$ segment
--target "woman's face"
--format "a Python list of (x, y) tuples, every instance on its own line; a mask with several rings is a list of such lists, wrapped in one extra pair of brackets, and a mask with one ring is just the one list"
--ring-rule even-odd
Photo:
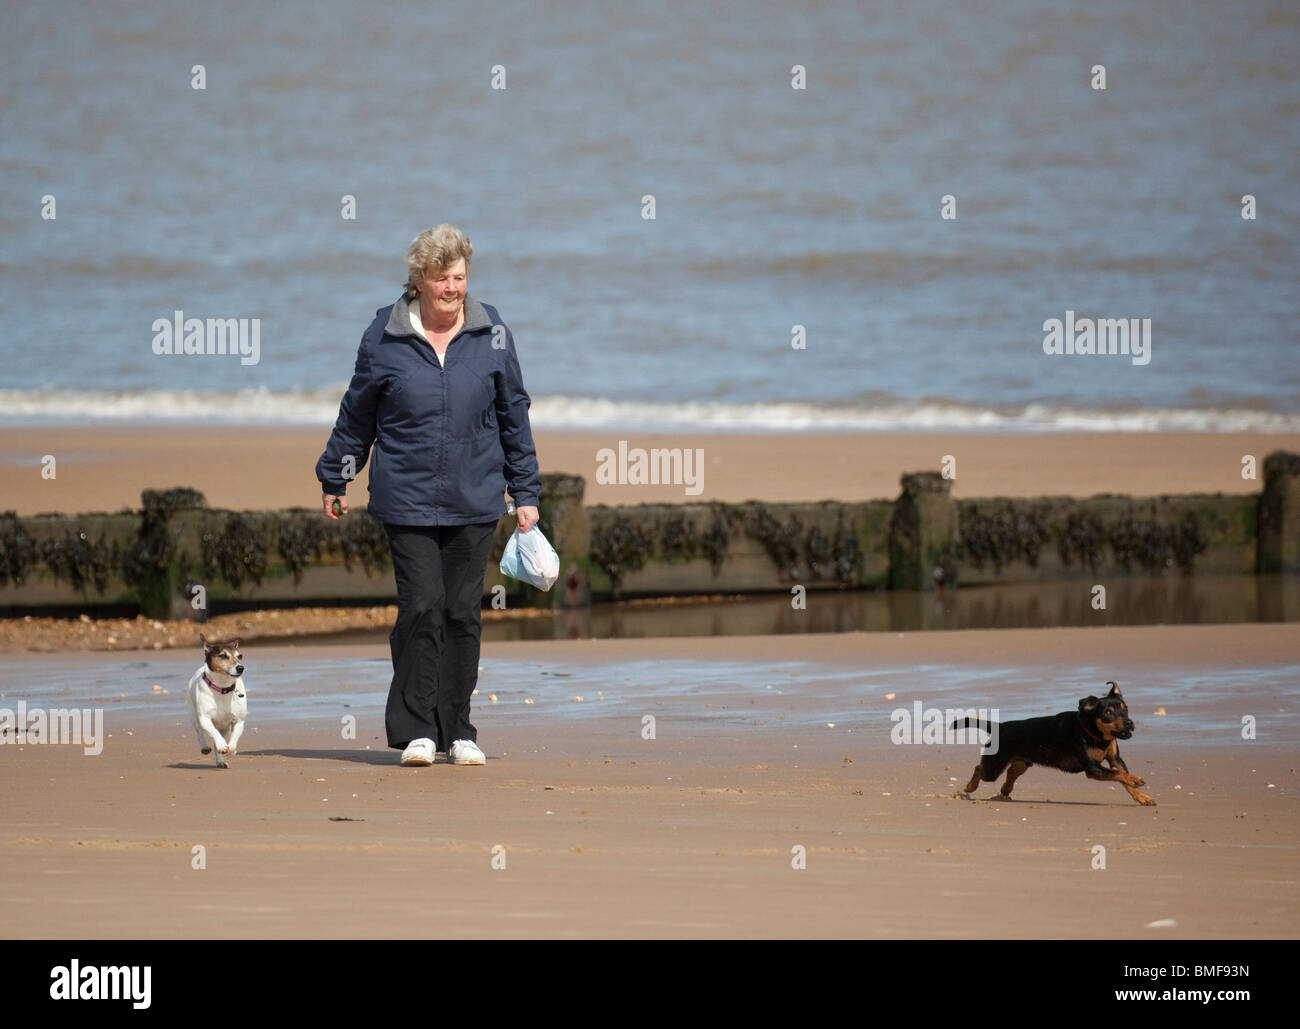
[(423, 281), (418, 284), (422, 312), (428, 304), (428, 312), (439, 320), (456, 318), (460, 313), (467, 287), (466, 261), (462, 258), (446, 269), (429, 269)]

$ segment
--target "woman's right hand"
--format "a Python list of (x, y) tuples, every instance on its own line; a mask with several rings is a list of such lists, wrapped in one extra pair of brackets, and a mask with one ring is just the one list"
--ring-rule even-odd
[[(337, 496), (324, 493), (322, 497), (324, 514), (332, 520), (338, 520), (342, 514), (346, 514), (348, 509), (346, 496)], [(340, 512), (337, 514), (331, 509), (335, 501), (339, 504)]]

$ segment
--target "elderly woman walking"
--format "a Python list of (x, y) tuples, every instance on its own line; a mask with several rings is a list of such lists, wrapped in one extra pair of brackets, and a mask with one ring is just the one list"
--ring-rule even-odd
[(353, 374), (330, 439), (315, 468), (326, 516), (336, 519), (347, 512), (346, 485), (365, 464), (374, 444), (368, 511), (384, 523), (392, 554), (399, 613), (389, 640), (394, 672), (386, 708), (388, 746), (402, 750), (403, 765), (432, 765), (436, 750), (445, 750), (451, 764), (485, 764), (469, 714), (477, 678), (486, 559), (509, 487), (520, 532), (537, 523), (541, 480), (528, 415), (529, 401), (511, 334), (496, 309), (471, 297), (467, 290), (472, 244), (456, 227), (444, 224), (420, 233), (407, 250), (408, 279), (402, 298), (380, 311), (362, 337)]

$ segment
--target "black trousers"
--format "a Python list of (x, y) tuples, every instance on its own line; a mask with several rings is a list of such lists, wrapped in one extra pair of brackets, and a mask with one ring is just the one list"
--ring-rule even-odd
[(398, 601), (398, 618), (389, 639), (394, 671), (386, 708), (386, 728), (389, 747), (403, 749), (411, 740), (428, 737), (444, 752), (456, 740), (477, 741), (476, 729), (469, 721), (471, 695), (476, 687), (481, 635), (481, 607), (487, 558), (497, 521), (475, 525), (449, 526), (405, 526), (385, 523), (392, 556)]

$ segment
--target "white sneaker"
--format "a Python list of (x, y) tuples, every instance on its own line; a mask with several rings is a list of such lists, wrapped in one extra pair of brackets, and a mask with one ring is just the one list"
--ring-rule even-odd
[(425, 766), (434, 764), (435, 747), (433, 741), (428, 738), (420, 738), (410, 742), (402, 753), (401, 764), (405, 766)]
[(486, 761), (484, 754), (475, 742), (467, 740), (459, 740), (452, 743), (448, 751), (448, 757), (451, 763), (457, 765), (485, 765)]

